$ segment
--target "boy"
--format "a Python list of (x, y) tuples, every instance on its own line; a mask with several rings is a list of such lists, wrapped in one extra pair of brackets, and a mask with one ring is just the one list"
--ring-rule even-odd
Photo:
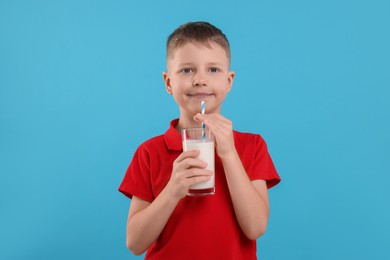
[[(180, 118), (172, 121), (169, 128), (164, 134), (153, 138), (143, 143), (137, 150), (118, 190), (132, 199), (126, 228), (127, 246), (134, 254), (139, 255), (148, 249), (145, 259), (256, 259), (256, 239), (265, 232), (269, 213), (267, 189), (277, 184), (280, 180), (269, 155), (264, 140), (258, 135), (233, 131), (231, 122), (220, 114), (221, 105), (232, 86), (235, 73), (230, 70), (230, 48), (227, 38), (219, 29), (208, 23), (200, 22), (183, 24), (169, 36), (167, 44), (167, 70), (163, 75), (166, 90), (177, 102), (180, 112)], [(205, 169), (206, 163), (196, 158), (200, 151), (189, 151), (183, 152), (180, 132), (182, 128), (199, 127), (203, 123), (214, 134), (216, 143), (215, 170), (215, 195), (200, 197), (185, 196), (190, 186), (208, 180), (212, 173)], [(207, 114), (199, 114), (201, 101), (205, 101)]]

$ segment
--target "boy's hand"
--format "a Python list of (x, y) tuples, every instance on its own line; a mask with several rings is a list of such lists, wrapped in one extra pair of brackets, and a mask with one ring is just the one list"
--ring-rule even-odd
[(174, 198), (179, 200), (185, 197), (190, 187), (195, 184), (209, 180), (211, 175), (212, 175), (212, 171), (204, 169), (207, 165), (207, 163), (203, 161), (195, 158), (200, 154), (200, 150), (192, 150), (190, 151), (185, 151), (180, 155), (176, 159), (173, 164), (173, 168), (171, 177), (167, 185), (167, 187)]
[(194, 116), (194, 120), (199, 122), (203, 122), (205, 125), (213, 134), (215, 136), (216, 148), (217, 153), (221, 159), (228, 156), (233, 153), (236, 152), (234, 142), (232, 123), (231, 121), (219, 114), (201, 114), (199, 113)]

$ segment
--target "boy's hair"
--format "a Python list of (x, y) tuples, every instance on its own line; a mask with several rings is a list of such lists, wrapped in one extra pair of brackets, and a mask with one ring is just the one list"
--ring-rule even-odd
[(223, 32), (219, 29), (207, 22), (190, 22), (182, 25), (173, 32), (168, 38), (166, 48), (167, 59), (173, 56), (173, 52), (178, 48), (189, 42), (197, 44), (201, 44), (207, 46), (205, 47), (210, 47), (210, 43), (212, 42), (216, 43), (222, 47), (225, 51), (230, 62), (230, 46), (227, 38)]

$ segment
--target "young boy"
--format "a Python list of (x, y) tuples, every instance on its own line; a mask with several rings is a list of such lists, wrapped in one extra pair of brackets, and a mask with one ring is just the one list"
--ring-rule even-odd
[[(143, 143), (137, 150), (118, 190), (132, 199), (126, 228), (127, 246), (134, 254), (139, 255), (148, 250), (145, 259), (246, 259), (256, 259), (256, 239), (265, 232), (269, 214), (269, 206), (267, 189), (277, 184), (280, 180), (267, 150), (266, 144), (260, 135), (236, 132), (232, 128), (232, 122), (220, 114), (221, 105), (232, 86), (235, 74), (230, 69), (230, 48), (226, 36), (217, 28), (206, 22), (193, 22), (182, 25), (169, 36), (167, 44), (167, 70), (163, 75), (166, 90), (178, 103), (181, 118), (173, 120), (165, 134), (155, 137)], [(182, 128), (199, 127), (203, 123), (214, 134), (216, 143), (215, 170), (215, 194), (202, 197), (186, 196), (190, 186), (208, 180), (213, 173), (205, 169), (206, 163), (198, 159), (199, 151), (189, 151), (183, 152), (180, 132)], [(205, 101), (207, 114), (200, 114), (201, 101)]]

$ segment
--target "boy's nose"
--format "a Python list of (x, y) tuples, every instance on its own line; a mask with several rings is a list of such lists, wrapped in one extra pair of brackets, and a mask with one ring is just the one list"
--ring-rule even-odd
[(201, 77), (199, 78), (194, 79), (193, 84), (193, 86), (197, 87), (206, 86), (207, 86), (207, 82), (205, 78)]

